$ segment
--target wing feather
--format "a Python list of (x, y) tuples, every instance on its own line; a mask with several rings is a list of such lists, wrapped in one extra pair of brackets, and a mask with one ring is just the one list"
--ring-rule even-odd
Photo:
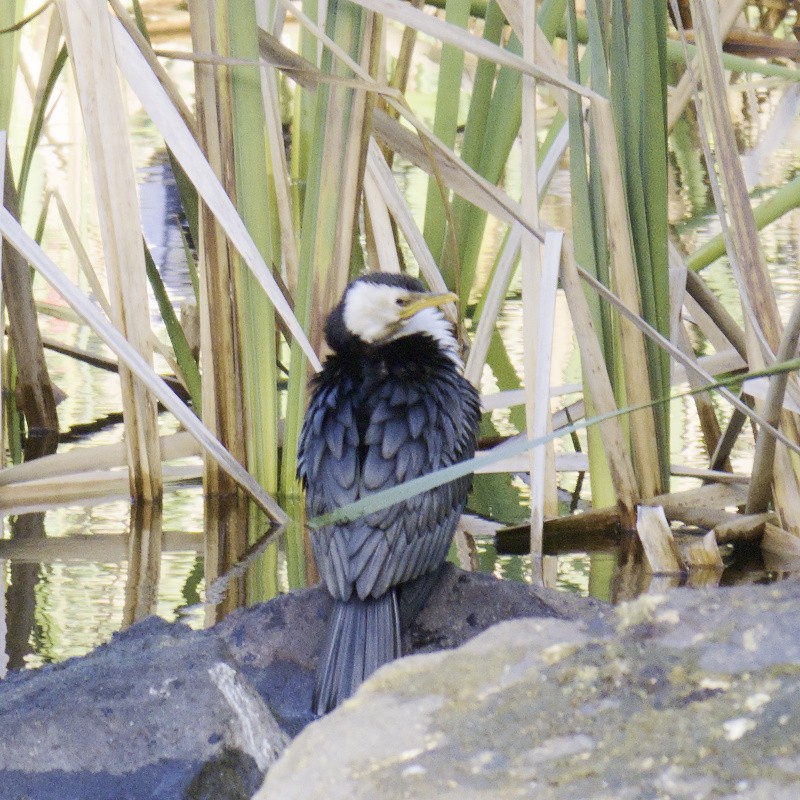
[[(343, 380), (341, 364), (330, 358), (316, 386), (299, 444), (298, 473), (306, 488), (308, 512), (317, 516), (372, 492), (388, 488), (473, 456), (480, 411), (478, 396), (446, 357), (421, 371), (377, 369), (357, 380)], [(328, 527), (311, 533), (323, 581), (333, 595), (346, 600), (354, 589), (360, 598), (383, 595), (390, 587), (435, 569), (446, 555), (472, 480), (466, 477), (420, 494), (352, 523)]]

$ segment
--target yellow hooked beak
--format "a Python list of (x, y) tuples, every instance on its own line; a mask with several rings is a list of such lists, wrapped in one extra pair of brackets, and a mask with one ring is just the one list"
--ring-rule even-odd
[(434, 307), (439, 307), (445, 304), (458, 301), (458, 295), (451, 292), (436, 294), (419, 292), (411, 294), (408, 299), (408, 303), (400, 310), (400, 319), (405, 320), (410, 318), (425, 308)]

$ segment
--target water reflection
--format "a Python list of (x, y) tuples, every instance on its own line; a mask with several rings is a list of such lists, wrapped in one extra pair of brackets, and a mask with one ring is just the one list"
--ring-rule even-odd
[[(166, 517), (157, 506), (147, 509), (132, 507), (128, 501), (103, 502), (95, 506), (73, 506), (8, 516), (5, 520), (6, 537), (0, 539), (0, 572), (4, 578), (6, 627), (5, 648), (11, 669), (36, 666), (80, 654), (108, 640), (114, 632), (153, 612), (174, 620), (180, 608), (197, 601), (202, 587), (202, 572), (198, 580), (196, 567), (203, 554), (202, 514), (191, 511), (200, 499), (199, 487), (170, 491), (165, 498), (170, 526), (178, 515), (183, 524), (180, 528), (164, 527)], [(200, 628), (202, 620), (191, 623)]]
[(122, 624), (125, 628), (156, 612), (162, 553), (162, 519), (161, 506), (152, 504), (137, 504), (131, 506), (131, 519), (128, 543), (127, 573)]
[(187, 267), (184, 244), (188, 231), (182, 226), (183, 214), (179, 191), (166, 153), (161, 152), (154, 155), (152, 162), (139, 170), (139, 193), (143, 233), (149, 249), (174, 305), (179, 308), (183, 302), (194, 299), (194, 293)]
[[(230, 611), (253, 602), (253, 577), (258, 574), (273, 574), (276, 582), (275, 586), (266, 588), (274, 596), (289, 589), (288, 584), (278, 567), (282, 541), (286, 533), (286, 527), (273, 524), (266, 528), (235, 561), (216, 561), (217, 570), (206, 570), (206, 589), (202, 603), (181, 609), (182, 616), (191, 615), (202, 609), (207, 622), (212, 625)], [(243, 503), (236, 499), (221, 502), (214, 500), (207, 505), (207, 518), (218, 518), (211, 525), (218, 530), (220, 517), (225, 518), (224, 526), (229, 526), (231, 515), (242, 521)], [(210, 539), (207, 526), (206, 541)], [(206, 563), (213, 562), (207, 555)], [(248, 584), (251, 593), (248, 597)]]
[[(42, 564), (34, 562), (30, 563), (11, 558), (10, 563), (10, 584), (6, 592), (7, 626), (6, 651), (9, 669), (20, 669), (25, 666), (26, 658), (33, 651), (34, 631), (36, 626), (37, 610), (36, 591), (42, 572)], [(44, 527), (44, 513), (22, 514), (11, 522), (11, 543), (26, 545), (43, 542), (46, 538)]]
[[(248, 548), (249, 501), (241, 495), (207, 498), (205, 504), (205, 571), (206, 585), (215, 587), (213, 602), (207, 606), (206, 622), (211, 625), (233, 610), (247, 604), (247, 577), (244, 570), (228, 571), (242, 562)], [(222, 583), (218, 582), (223, 575), (227, 577)]]

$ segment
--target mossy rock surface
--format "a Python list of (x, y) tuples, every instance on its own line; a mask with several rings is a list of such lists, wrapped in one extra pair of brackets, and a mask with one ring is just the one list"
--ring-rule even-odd
[(651, 595), (581, 620), (525, 619), (501, 623), (455, 650), (407, 658), (381, 669), (344, 707), (307, 727), (270, 771), (258, 799), (307, 800), (368, 799), (512, 798), (618, 800), (654, 798), (733, 798), (781, 800), (800, 796), (800, 582), (705, 591), (677, 590), (666, 595)]

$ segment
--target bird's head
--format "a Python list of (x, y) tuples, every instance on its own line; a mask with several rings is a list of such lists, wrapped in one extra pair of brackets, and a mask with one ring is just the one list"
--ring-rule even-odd
[(439, 294), (427, 292), (419, 281), (407, 275), (383, 273), (373, 273), (356, 279), (348, 285), (338, 306), (331, 312), (326, 327), (326, 337), (330, 346), (340, 352), (349, 342), (364, 345), (379, 345), (412, 334), (428, 334), (449, 350), (455, 348), (455, 341), (450, 324), (441, 312), (440, 307), (457, 300), (457, 295), (448, 292)]

